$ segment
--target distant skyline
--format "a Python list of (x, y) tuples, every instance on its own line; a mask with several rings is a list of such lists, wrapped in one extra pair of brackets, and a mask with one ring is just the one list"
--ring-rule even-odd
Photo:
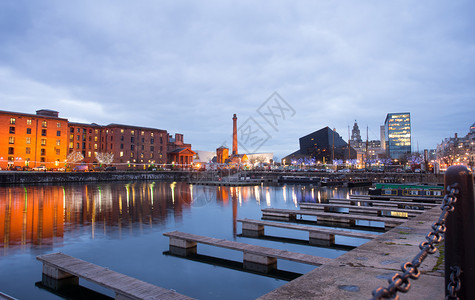
[[(327, 126), (334, 128), (346, 140), (356, 119), (360, 128), (362, 139), (366, 139), (366, 127), (369, 126), (369, 139), (379, 139), (379, 126), (383, 125), (387, 113), (411, 112), (413, 150), (434, 148), (446, 137), (465, 135), (475, 120), (475, 20), (472, 15), (475, 5), (473, 1), (292, 1), (184, 1), (162, 2), (147, 0), (138, 2), (122, 1), (22, 1), (4, 0), (0, 5), (0, 110), (34, 113), (43, 108), (55, 110), (73, 122), (108, 124), (116, 123), (165, 129), (172, 133), (183, 133), (193, 149), (213, 151), (223, 144), (232, 145), (232, 115), (237, 114), (238, 126), (245, 125), (250, 130), (259, 128), (261, 136), (243, 142), (247, 148), (261, 152), (274, 152), (279, 159), (298, 149), (298, 138)], [(285, 104), (278, 109), (276, 103)]]

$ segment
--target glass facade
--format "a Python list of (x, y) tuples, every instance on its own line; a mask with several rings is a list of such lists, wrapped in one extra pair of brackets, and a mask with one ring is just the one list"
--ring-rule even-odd
[(394, 159), (399, 159), (404, 158), (405, 155), (411, 153), (411, 130), (410, 113), (388, 113), (385, 122), (385, 133), (386, 149), (388, 157)]

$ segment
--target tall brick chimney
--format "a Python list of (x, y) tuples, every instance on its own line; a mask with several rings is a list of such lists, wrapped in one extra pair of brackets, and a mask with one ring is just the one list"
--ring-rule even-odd
[(237, 155), (238, 153), (237, 136), (237, 118), (235, 113), (233, 116), (233, 142), (232, 155)]

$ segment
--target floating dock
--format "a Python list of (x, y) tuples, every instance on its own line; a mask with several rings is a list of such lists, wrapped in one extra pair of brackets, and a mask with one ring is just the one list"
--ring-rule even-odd
[(80, 277), (106, 288), (114, 291), (117, 299), (172, 299), (181, 300), (194, 299), (170, 290), (156, 286), (108, 269), (61, 253), (53, 253), (37, 256), (37, 260), (43, 262), (43, 273), (47, 277), (43, 276), (43, 284), (50, 288), (57, 289), (69, 285), (78, 285)]
[(408, 219), (376, 216), (356, 214), (334, 213), (312, 210), (301, 210), (279, 209), (267, 208), (261, 210), (263, 215), (263, 219), (276, 220), (287, 220), (285, 221), (297, 220), (297, 216), (313, 216), (317, 217), (317, 223), (344, 223), (351, 226), (355, 226), (355, 222), (359, 220), (368, 221), (383, 222), (386, 229), (387, 228), (392, 228), (405, 222)]
[(309, 244), (320, 246), (333, 246), (335, 243), (335, 235), (338, 235), (366, 239), (372, 239), (377, 237), (379, 235), (345, 230), (321, 228), (312, 226), (306, 226), (294, 224), (276, 222), (246, 219), (240, 219), (236, 221), (242, 223), (242, 235), (248, 237), (260, 237), (265, 235), (265, 226), (296, 230), (301, 231), (307, 231), (309, 234)]
[(243, 252), (243, 264), (245, 268), (261, 272), (268, 272), (277, 269), (277, 259), (282, 259), (300, 263), (308, 264), (318, 266), (328, 263), (332, 259), (316, 256), (292, 252), (285, 250), (276, 249), (226, 240), (186, 233), (177, 231), (162, 234), (170, 238), (170, 252), (173, 254), (186, 257), (197, 253), (197, 244), (199, 243)]

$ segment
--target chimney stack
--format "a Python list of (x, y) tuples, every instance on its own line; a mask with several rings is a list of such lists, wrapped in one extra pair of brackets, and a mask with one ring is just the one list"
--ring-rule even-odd
[(235, 113), (233, 116), (233, 142), (232, 155), (236, 155), (238, 154), (237, 137), (237, 118)]

